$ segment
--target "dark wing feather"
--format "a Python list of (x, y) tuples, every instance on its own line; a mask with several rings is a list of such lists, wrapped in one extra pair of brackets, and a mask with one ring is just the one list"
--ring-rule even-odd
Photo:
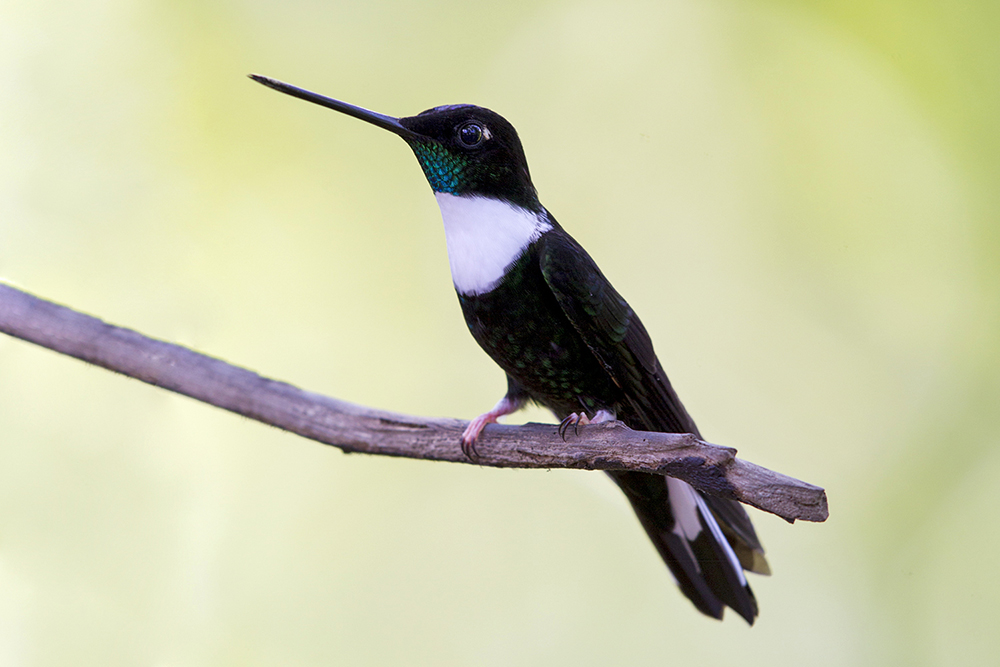
[(609, 374), (625, 394), (633, 427), (648, 430), (699, 434), (696, 426), (672, 388), (655, 355), (651, 340), (642, 323), (626, 301), (613, 287), (583, 248), (572, 237), (561, 231), (544, 235), (540, 240), (539, 257), (542, 274), (568, 319)]
[[(558, 228), (539, 239), (539, 260), (542, 274), (568, 320), (622, 392), (625, 404), (619, 407), (619, 418), (634, 428), (666, 432), (687, 432), (700, 435), (696, 426), (675, 393), (654, 352), (650, 337), (636, 314), (605, 277), (590, 256), (573, 238)], [(751, 571), (768, 573), (760, 544), (746, 511), (737, 502), (698, 494), (704, 501), (703, 509), (684, 509), (694, 513), (704, 529), (691, 541), (679, 535), (671, 495), (663, 477), (634, 473), (611, 473), (632, 503), (642, 524), (684, 592), (703, 613), (720, 618), (723, 603), (735, 609), (751, 624), (758, 611), (750, 588), (740, 581), (739, 566)], [(727, 545), (716, 543), (708, 524), (714, 517)], [(730, 546), (740, 565), (726, 566)]]

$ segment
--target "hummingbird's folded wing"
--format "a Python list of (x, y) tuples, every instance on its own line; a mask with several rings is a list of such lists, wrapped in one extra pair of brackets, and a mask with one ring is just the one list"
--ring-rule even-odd
[(542, 274), (560, 306), (572, 325), (626, 397), (628, 414), (619, 416), (634, 428), (665, 432), (698, 433), (697, 428), (672, 388), (655, 355), (650, 337), (639, 318), (621, 295), (617, 292), (585, 250), (569, 235), (558, 228), (540, 238), (539, 259)]

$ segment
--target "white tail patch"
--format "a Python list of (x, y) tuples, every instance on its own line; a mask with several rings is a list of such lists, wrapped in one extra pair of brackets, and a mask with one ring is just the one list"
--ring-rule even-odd
[(693, 541), (701, 533), (703, 524), (707, 526), (712, 535), (713, 540), (722, 546), (727, 558), (738, 576), (741, 585), (746, 586), (746, 581), (742, 566), (703, 499), (689, 484), (673, 478), (666, 477), (671, 507), (675, 521), (673, 532), (687, 542)]
[(746, 586), (747, 584), (742, 566), (728, 541), (722, 532), (720, 527), (701, 496), (692, 490), (694, 494), (699, 508), (716, 542), (722, 546), (730, 563), (735, 571), (742, 586)]
[(552, 226), (543, 216), (514, 205), (492, 198), (477, 196), (458, 196), (440, 192), (435, 194), (443, 219), (453, 283), (460, 294), (469, 295), (482, 294), (490, 291), (497, 285), (510, 265), (523, 254), (527, 247)]

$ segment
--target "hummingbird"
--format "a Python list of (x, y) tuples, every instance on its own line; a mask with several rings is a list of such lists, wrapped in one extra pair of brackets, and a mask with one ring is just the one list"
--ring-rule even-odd
[[(472, 461), (479, 455), (475, 446), (486, 426), (532, 402), (550, 410), (560, 422), (559, 432), (565, 439), (568, 428), (618, 419), (635, 430), (701, 434), (678, 397), (655, 354), (651, 339), (636, 313), (610, 283), (587, 252), (539, 201), (519, 137), (513, 125), (492, 110), (469, 104), (439, 106), (408, 117), (391, 117), (263, 76), (252, 74), (249, 78), (278, 91), (343, 113), (399, 135), (411, 147), (435, 196), (442, 215), (452, 279), (465, 321), (475, 341), (506, 373), (507, 391), (494, 407), (471, 421), (461, 437), (462, 450)], [(721, 620), (727, 605), (752, 626), (759, 607), (744, 572), (771, 574), (760, 542), (745, 510), (738, 502), (705, 494), (680, 480), (656, 474), (614, 470), (608, 473), (623, 491), (646, 532), (683, 593), (701, 613)]]

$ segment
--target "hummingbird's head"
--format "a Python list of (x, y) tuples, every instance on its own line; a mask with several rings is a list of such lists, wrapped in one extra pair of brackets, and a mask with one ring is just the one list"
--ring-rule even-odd
[(459, 196), (483, 196), (506, 200), (527, 209), (537, 209), (539, 205), (536, 192), (532, 184), (524, 152), (514, 127), (500, 115), (488, 109), (471, 105), (451, 105), (433, 108), (415, 116), (398, 119), (401, 125), (411, 131), (413, 135), (403, 137), (414, 152), (432, 189), (437, 193), (441, 192)]
[(487, 109), (471, 105), (452, 105), (433, 108), (411, 117), (395, 118), (330, 98), (264, 76), (250, 75), (252, 79), (279, 91), (341, 112), (388, 130), (402, 137), (414, 152), (432, 189), (437, 193), (445, 193), (457, 196), (480, 196), (506, 201), (532, 211), (542, 210), (535, 189), (532, 185), (524, 152), (514, 127), (498, 114)]

